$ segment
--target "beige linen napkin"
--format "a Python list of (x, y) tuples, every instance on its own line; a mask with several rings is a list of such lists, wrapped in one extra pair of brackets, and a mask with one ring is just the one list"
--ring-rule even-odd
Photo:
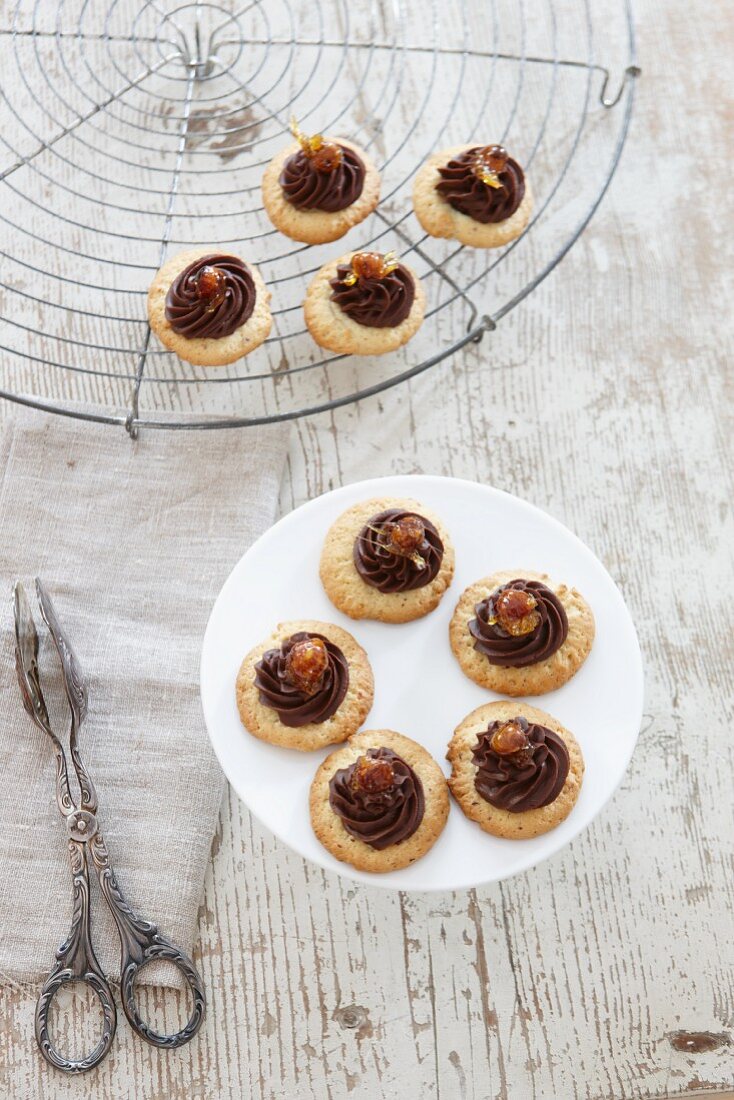
[[(134, 444), (121, 429), (24, 414), (4, 426), (0, 446), (0, 980), (35, 983), (51, 969), (55, 950), (68, 932), (71, 916), (71, 884), (63, 821), (55, 806), (54, 759), (49, 743), (23, 711), (14, 669), (14, 641), (10, 589), (16, 577), (25, 582), (41, 634), (32, 585), (35, 574), (45, 581), (87, 678), (90, 711), (79, 738), (82, 754), (98, 789), (100, 823), (120, 884), (132, 906), (190, 953), (207, 861), (223, 789), (223, 777), (207, 738), (199, 698), (199, 653), (208, 615), (219, 588), (242, 553), (273, 522), (287, 449), (287, 430), (283, 427), (239, 431), (143, 434)], [(102, 968), (111, 979), (119, 978), (119, 945), (109, 913), (93, 881), (92, 936)], [(50, 644), (43, 643), (39, 662), (66, 728), (57, 666)]]

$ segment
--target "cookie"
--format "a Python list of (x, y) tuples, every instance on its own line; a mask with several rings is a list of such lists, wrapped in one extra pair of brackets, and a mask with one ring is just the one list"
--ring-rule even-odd
[(343, 209), (330, 211), (321, 209), (301, 209), (287, 198), (281, 183), (281, 178), (287, 161), (303, 149), (298, 140), (277, 154), (266, 167), (262, 182), (262, 197), (265, 210), (273, 225), (281, 232), (293, 240), (309, 244), (327, 243), (341, 238), (354, 226), (364, 220), (376, 207), (379, 199), (381, 182), (379, 173), (367, 156), (359, 147), (344, 139), (324, 138), (326, 142), (334, 143), (355, 154), (364, 167), (364, 173), (361, 192), (356, 199)]
[[(306, 324), (315, 341), (325, 349), (343, 354), (380, 355), (396, 350), (412, 338), (420, 327), (425, 316), (425, 295), (419, 279), (406, 265), (399, 263), (381, 280), (360, 279), (351, 287), (343, 281), (357, 257), (381, 255), (369, 253), (349, 253), (322, 266), (310, 283), (304, 303), (304, 313)], [(396, 323), (385, 324), (385, 309), (393, 310)], [(405, 310), (407, 292), (412, 296)], [(390, 257), (379, 257), (384, 261)]]
[(310, 790), (310, 809), (312, 825), (317, 838), (335, 858), (365, 872), (383, 873), (407, 867), (425, 854), (437, 840), (445, 825), (449, 810), (448, 789), (443, 771), (430, 754), (418, 743), (396, 732), (388, 730), (365, 730), (351, 737), (347, 743), (331, 753), (318, 769)]
[[(337, 608), (354, 619), (372, 619), (392, 623), (408, 622), (426, 615), (436, 607), (452, 580), (454, 569), (454, 550), (447, 532), (440, 519), (431, 511), (415, 500), (398, 498), (376, 498), (352, 506), (337, 519), (327, 533), (320, 560), (320, 577), (328, 597)], [(400, 552), (391, 552), (385, 540), (408, 517), (406, 533), (409, 540)], [(411, 543), (411, 518), (417, 515), (423, 521), (424, 533), (419, 542), (420, 525)], [(376, 517), (381, 517), (373, 530), (365, 527)], [(417, 559), (405, 555), (411, 548)]]
[(269, 743), (303, 751), (308, 751), (345, 740), (360, 728), (371, 708), (374, 692), (373, 674), (366, 653), (349, 632), (333, 624), (306, 620), (280, 623), (271, 636), (251, 650), (243, 660), (236, 681), (236, 698), (241, 721), (251, 734)]
[(443, 150), (430, 156), (419, 170), (414, 181), (413, 196), (414, 211), (424, 230), (434, 237), (455, 239), (466, 245), (478, 248), (496, 248), (507, 244), (521, 234), (527, 225), (533, 209), (533, 199), (529, 181), (524, 176), (524, 194), (518, 206), (510, 216), (499, 221), (484, 223), (453, 207), (436, 188), (442, 182), (441, 169), (477, 146), (461, 145)]
[[(491, 835), (509, 839), (524, 839), (538, 836), (554, 828), (570, 814), (578, 798), (584, 773), (584, 763), (581, 750), (574, 736), (549, 714), (528, 704), (502, 701), (482, 705), (470, 713), (457, 727), (448, 748), (447, 757), (452, 766), (449, 787), (465, 815)], [(525, 743), (535, 744), (529, 759), (522, 762), (494, 752), (489, 744), (492, 739), (489, 731), (510, 722), (514, 728), (504, 727), (503, 733), (518, 737), (517, 743), (522, 744), (523, 739), (515, 724), (516, 719), (523, 719)], [(553, 798), (544, 805), (523, 809), (528, 802), (538, 801), (540, 787)], [(492, 803), (477, 790), (477, 780), (484, 792), (494, 799)], [(505, 737), (504, 749), (512, 749), (513, 743)], [(506, 808), (507, 803), (515, 806), (514, 811)], [(485, 737), (478, 743), (479, 736), (486, 733)], [(561, 772), (568, 769), (564, 780)], [(530, 771), (536, 762), (536, 772)]]
[[(231, 254), (200, 248), (185, 251), (168, 260), (157, 272), (148, 292), (148, 316), (151, 329), (167, 348), (192, 364), (206, 366), (223, 366), (242, 358), (264, 342), (270, 332), (272, 321), (269, 305), (271, 296), (255, 266), (245, 263)], [(216, 267), (216, 260), (221, 260), (225, 278), (219, 291), (227, 293), (221, 303), (213, 308), (208, 300), (200, 296), (198, 289), (210, 275), (201, 273), (204, 268)], [(202, 258), (211, 258), (212, 264), (201, 265)], [(215, 295), (218, 290), (212, 277), (212, 289)], [(241, 315), (246, 315), (242, 323), (236, 323)]]
[[(464, 673), (482, 687), (510, 696), (539, 695), (559, 688), (573, 676), (585, 661), (591, 649), (595, 633), (594, 616), (589, 606), (577, 590), (551, 581), (547, 575), (525, 570), (506, 570), (495, 573), (469, 586), (460, 597), (449, 627), (451, 647)], [(491, 597), (498, 589), (509, 587), (534, 596), (536, 606), (528, 613), (539, 622), (533, 629), (513, 637), (498, 624), (489, 625)]]

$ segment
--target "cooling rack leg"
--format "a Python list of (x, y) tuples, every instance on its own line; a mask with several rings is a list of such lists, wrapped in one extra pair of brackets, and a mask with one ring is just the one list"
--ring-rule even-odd
[[(477, 328), (473, 330), (472, 341), (477, 344), (480, 343), (487, 332), (494, 331), (497, 327), (496, 323), (492, 317), (488, 315), (483, 315)], [(467, 327), (467, 332), (471, 332), (474, 321), (474, 317), (472, 317)]]
[(612, 99), (607, 98), (607, 91), (610, 78), (610, 74), (608, 70), (603, 70), (604, 74), (604, 78), (602, 87), (600, 91), (600, 102), (604, 108), (610, 109), (618, 104), (628, 83), (641, 75), (641, 69), (636, 65), (630, 65), (625, 69), (623, 77), (616, 94)]

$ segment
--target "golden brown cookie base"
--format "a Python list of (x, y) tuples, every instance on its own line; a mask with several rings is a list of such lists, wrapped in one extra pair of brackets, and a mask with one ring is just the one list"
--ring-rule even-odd
[(391, 328), (374, 328), (362, 325), (349, 318), (331, 298), (332, 290), (330, 281), (336, 276), (338, 265), (351, 263), (352, 252), (326, 264), (317, 272), (309, 286), (304, 304), (304, 314), (307, 326), (315, 341), (323, 348), (342, 354), (367, 355), (380, 355), (396, 350), (407, 342), (421, 326), (425, 313), (425, 294), (417, 276), (411, 271), (415, 285), (415, 296), (409, 315), (398, 325)]
[[(320, 577), (328, 597), (337, 608), (354, 619), (372, 619), (392, 623), (408, 622), (426, 615), (436, 607), (452, 580), (454, 569), (454, 549), (443, 523), (434, 513), (415, 500), (399, 498), (376, 498), (352, 506), (337, 519), (327, 533), (320, 561)], [(401, 593), (383, 593), (367, 584), (358, 573), (353, 560), (353, 548), (355, 540), (364, 524), (373, 516), (390, 508), (400, 508), (418, 513), (434, 524), (444, 545), (444, 555), (437, 576), (424, 587)]]
[(533, 209), (533, 200), (529, 180), (525, 180), (526, 190), (521, 204), (512, 216), (499, 223), (483, 224), (453, 208), (436, 189), (436, 185), (441, 179), (439, 168), (444, 167), (449, 160), (474, 147), (474, 144), (466, 144), (443, 150), (429, 157), (416, 175), (413, 191), (413, 204), (415, 213), (424, 230), (434, 237), (455, 239), (466, 245), (479, 248), (496, 248), (505, 245), (519, 236), (527, 225)]
[[(303, 751), (309, 751), (346, 740), (360, 728), (371, 708), (374, 692), (373, 674), (365, 651), (347, 631), (333, 624), (309, 620), (280, 623), (272, 635), (247, 654), (242, 663), (236, 680), (236, 698), (241, 721), (247, 730), (256, 737), (269, 743)], [(349, 671), (349, 685), (345, 697), (334, 715), (322, 723), (313, 723), (295, 728), (285, 726), (274, 709), (261, 703), (255, 681), (255, 665), (267, 650), (278, 647), (286, 639), (300, 631), (322, 634), (341, 649), (348, 663)]]
[[(466, 816), (477, 823), (484, 831), (498, 837), (510, 839), (526, 839), (539, 836), (553, 829), (569, 815), (577, 800), (581, 787), (584, 771), (584, 762), (581, 750), (574, 736), (549, 714), (527, 704), (508, 701), (483, 704), (470, 713), (458, 726), (449, 745), (447, 757), (452, 766), (452, 774), (448, 785)], [(525, 812), (515, 813), (493, 806), (479, 795), (474, 784), (477, 769), (471, 759), (479, 732), (485, 731), (491, 722), (509, 720), (516, 717), (522, 717), (551, 729), (562, 737), (566, 744), (570, 759), (569, 773), (557, 798), (549, 805)]]
[[(585, 661), (591, 649), (595, 632), (594, 618), (590, 607), (579, 593), (563, 584), (556, 584), (545, 574), (520, 569), (500, 571), (468, 587), (462, 595), (455, 609), (449, 629), (451, 647), (465, 674), (481, 686), (496, 692), (512, 696), (539, 695), (559, 688), (573, 676)], [(517, 578), (541, 581), (557, 595), (565, 610), (568, 620), (568, 635), (562, 646), (546, 660), (523, 668), (504, 667), (491, 664), (486, 656), (474, 649), (474, 640), (468, 629), (468, 622), (475, 618), (475, 606), (497, 588)]]
[(331, 212), (298, 209), (285, 198), (279, 179), (286, 160), (300, 149), (299, 143), (295, 142), (277, 154), (266, 167), (262, 182), (262, 197), (265, 210), (273, 225), (281, 232), (293, 240), (309, 244), (326, 243), (341, 238), (355, 225), (363, 221), (375, 208), (379, 200), (381, 182), (379, 173), (367, 156), (359, 147), (344, 139), (326, 138), (352, 150), (360, 157), (365, 166), (365, 177), (362, 193), (356, 201), (342, 211)]
[[(429, 753), (418, 743), (396, 732), (387, 730), (365, 730), (350, 738), (347, 744), (330, 754), (319, 768), (311, 786), (310, 807), (312, 825), (317, 838), (334, 857), (362, 871), (382, 873), (407, 867), (425, 854), (434, 845), (445, 825), (449, 810), (448, 788), (442, 769)], [(408, 838), (381, 851), (350, 835), (329, 803), (329, 781), (336, 771), (351, 765), (370, 748), (387, 747), (404, 759), (413, 769), (421, 780), (425, 798), (425, 814), (416, 831)]]
[(176, 276), (199, 257), (223, 250), (220, 248), (211, 247), (188, 250), (180, 253), (166, 262), (156, 274), (148, 292), (148, 316), (151, 329), (165, 346), (190, 364), (206, 366), (222, 366), (240, 359), (264, 342), (270, 332), (272, 321), (269, 305), (271, 295), (256, 267), (248, 262), (247, 266), (252, 276), (256, 290), (255, 308), (248, 321), (226, 337), (190, 339), (174, 331), (165, 314), (165, 304), (168, 291)]

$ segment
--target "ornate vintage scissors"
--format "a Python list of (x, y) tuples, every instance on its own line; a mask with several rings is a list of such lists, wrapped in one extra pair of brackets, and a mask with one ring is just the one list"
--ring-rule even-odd
[[(116, 880), (96, 816), (98, 802), (95, 788), (78, 751), (78, 734), (87, 710), (87, 691), (75, 656), (61, 628), (49, 596), (40, 580), (35, 583), (41, 612), (61, 661), (65, 691), (71, 714), (69, 748), (80, 791), (79, 806), (72, 799), (64, 750), (52, 727), (41, 687), (37, 657), (39, 642), (28, 598), (20, 582), (14, 586), (14, 601), (17, 673), (25, 709), (36, 724), (51, 740), (56, 757), (56, 801), (66, 822), (73, 884), (73, 913), (70, 934), (57, 951), (55, 965), (43, 987), (36, 1007), (35, 1033), (42, 1054), (51, 1065), (74, 1074), (97, 1066), (109, 1051), (115, 1033), (117, 1014), (110, 986), (100, 968), (91, 942), (89, 862), (94, 866), (103, 895), (115, 921), (121, 942), (121, 1003), (132, 1030), (156, 1047), (173, 1048), (183, 1045), (195, 1035), (204, 1019), (205, 997), (200, 978), (189, 958), (161, 934), (155, 924), (141, 919), (129, 906)], [(53, 1046), (49, 1031), (49, 1010), (54, 997), (64, 983), (81, 982), (88, 984), (100, 1000), (104, 1016), (101, 1040), (89, 1056), (76, 1061), (62, 1056)], [(194, 1002), (191, 1018), (182, 1030), (172, 1035), (155, 1033), (139, 1016), (135, 998), (135, 982), (141, 967), (154, 959), (165, 960), (176, 966), (188, 983)]]

